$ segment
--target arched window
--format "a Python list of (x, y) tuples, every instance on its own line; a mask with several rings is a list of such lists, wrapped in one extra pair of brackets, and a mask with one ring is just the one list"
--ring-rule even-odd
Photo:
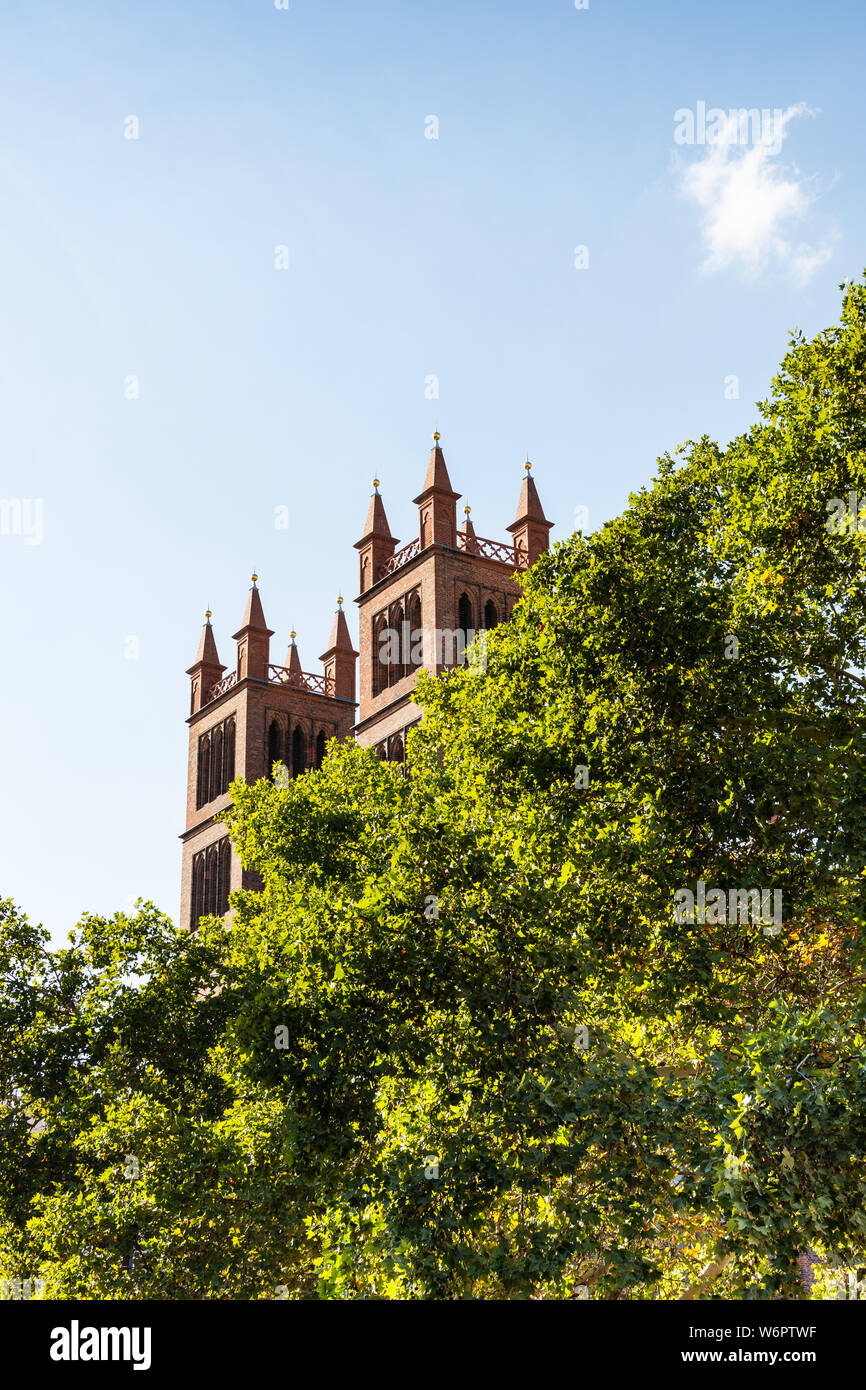
[(225, 837), (194, 856), (192, 868), (191, 925), (194, 930), (202, 917), (207, 915), (224, 916), (228, 909), (231, 869), (231, 845), (229, 837)]
[(219, 874), (217, 894), (216, 915), (223, 916), (228, 910), (228, 901), (230, 881), (231, 851), (231, 845), (228, 837), (224, 837), (219, 843)]
[(205, 853), (199, 853), (193, 857), (192, 881), (191, 926), (194, 931), (197, 927), (200, 918), (205, 912)]
[(265, 771), (267, 777), (273, 779), (273, 767), (274, 763), (281, 761), (281, 732), (278, 721), (274, 718), (269, 726), (268, 735), (268, 744), (267, 763)]
[(221, 725), (212, 732), (210, 791), (210, 800), (214, 799), (221, 794), (223, 770), (223, 750), (224, 738), (223, 729)]
[(422, 626), (422, 613), (420, 596), (416, 593), (411, 596), (407, 605), (407, 620), (409, 627), (410, 642), (409, 647), (407, 673), (419, 668), (423, 663)]
[(457, 658), (458, 664), (467, 661), (465, 650), (474, 639), (474, 626), (472, 606), (468, 596), (464, 591), (458, 602), (458, 629), (463, 633), (463, 653), (458, 649)]
[(326, 736), (324, 731), (320, 731), (316, 738), (315, 751), (315, 765), (317, 769), (321, 768), (326, 752)]
[(235, 776), (235, 719), (231, 716), (224, 725), (225, 737), (223, 752), (223, 780), (222, 789), (226, 793)]
[(292, 775), (297, 776), (305, 772), (307, 767), (306, 746), (306, 739), (302, 729), (299, 724), (293, 732), (292, 741)]
[(198, 753), (197, 798), (196, 802), (197, 808), (202, 807), (210, 798), (210, 759), (211, 745), (210, 732), (199, 737)]
[(374, 621), (373, 630), (372, 672), (373, 678), (373, 696), (379, 695), (387, 688), (388, 667), (383, 658), (383, 654), (387, 653), (388, 642), (383, 636), (388, 627), (387, 616), (383, 613)]
[(204, 915), (215, 915), (217, 905), (219, 878), (219, 853), (218, 846), (214, 844), (205, 851), (205, 877), (204, 900)]
[(493, 601), (488, 599), (484, 608), (484, 623), (485, 629), (493, 629), (498, 625), (499, 621), (497, 610)]
[(398, 649), (388, 667), (387, 680), (389, 687), (395, 684), (403, 677), (404, 641), (403, 625), (404, 621), (404, 611), (402, 605), (398, 604), (392, 612), (391, 621), (391, 627), (396, 636)]
[(378, 758), (383, 761), (387, 760), (387, 745), (383, 742), (375, 746), (375, 753)]
[(389, 761), (399, 763), (403, 763), (405, 756), (404, 745), (401, 735), (394, 735), (390, 741), (389, 757)]

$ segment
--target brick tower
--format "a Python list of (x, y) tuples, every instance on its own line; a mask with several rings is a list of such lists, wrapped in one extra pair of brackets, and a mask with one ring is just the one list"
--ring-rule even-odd
[(419, 509), (419, 536), (397, 551), (375, 478), (363, 536), (355, 545), (359, 552), (360, 694), (356, 739), (363, 746), (374, 746), (380, 757), (402, 761), (407, 730), (420, 721), (421, 712), (411, 698), (421, 667), (435, 674), (455, 664), (472, 635), (508, 619), (520, 592), (513, 574), (533, 564), (548, 547), (551, 524), (545, 519), (528, 461), (515, 520), (509, 527), (512, 544), (477, 537), (466, 506), (464, 523), (458, 531), (456, 509), (460, 494), (453, 491), (437, 431), (421, 493), (414, 500)]
[(237, 643), (236, 668), (226, 676), (219, 658), (208, 611), (194, 665), (188, 671), (191, 681), (186, 829), (183, 835), (181, 925), (193, 930), (203, 913), (224, 914), (229, 892), (242, 887), (256, 887), (255, 875), (244, 873), (223, 826), (214, 817), (230, 805), (229, 784), (238, 777), (250, 782), (272, 775), (273, 763), (282, 762), (293, 777), (321, 764), (328, 738), (350, 738), (355, 714), (355, 653), (339, 598), (321, 675), (303, 673), (293, 631), (284, 667), (270, 664), (271, 631), (265, 621), (256, 578), (253, 574), (242, 624), (234, 639)]

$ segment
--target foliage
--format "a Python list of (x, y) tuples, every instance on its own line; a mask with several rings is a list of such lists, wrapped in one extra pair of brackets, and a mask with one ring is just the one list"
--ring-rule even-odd
[[(286, 786), (234, 784), (230, 827), (246, 866), (262, 875), (262, 892), (234, 894), (231, 922), (208, 921), (189, 939), (148, 906), (134, 918), (86, 919), (69, 948), (54, 954), (9, 903), (3, 907), (1, 1020), (4, 1109), (0, 1115), (0, 1252), (10, 1275), (41, 1274), (51, 1296), (416, 1298), (595, 1297), (678, 1298), (714, 1259), (716, 1280), (697, 1284), (700, 1297), (802, 1297), (797, 1256), (808, 1246), (847, 1265), (862, 1264), (866, 1245), (866, 997), (864, 993), (864, 547), (866, 543), (866, 285), (846, 286), (841, 323), (809, 342), (796, 333), (758, 424), (724, 449), (704, 438), (660, 460), (657, 479), (598, 533), (561, 542), (529, 572), (513, 621), (488, 636), (486, 662), (418, 683), (425, 721), (410, 737), (406, 771), (354, 746), (332, 744), (322, 769)], [(709, 887), (782, 891), (782, 930), (754, 921), (676, 922), (675, 894)], [(832, 500), (863, 492), (863, 530), (828, 531)]]

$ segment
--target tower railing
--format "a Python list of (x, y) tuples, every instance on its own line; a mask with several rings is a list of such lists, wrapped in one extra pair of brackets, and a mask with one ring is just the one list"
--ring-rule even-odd
[(289, 668), (270, 664), (269, 669), (269, 680), (274, 683), (288, 686), (309, 692), (330, 696), (334, 695), (334, 679), (325, 675), (293, 671)]
[(512, 545), (473, 535), (467, 535), (463, 532), (457, 532), (457, 548), (470, 554), (492, 559), (516, 568), (521, 566), (521, 552)]
[(208, 699), (208, 703), (217, 699), (237, 684), (237, 671), (233, 671), (227, 676), (223, 678), (212, 687)]
[[(491, 559), (516, 569), (525, 567), (525, 555), (521, 549), (507, 543), (457, 532), (457, 549), (469, 554)], [(415, 558), (422, 550), (420, 538), (416, 538), (397, 552), (378, 568), (377, 579), (385, 578), (401, 568)]]
[(383, 564), (379, 568), (377, 577), (381, 579), (396, 571), (418, 555), (421, 550), (420, 538), (416, 538), (398, 551)]
[[(271, 683), (287, 686), (308, 692), (330, 696), (334, 695), (334, 678), (321, 674), (293, 671), (289, 668), (269, 663), (268, 678)], [(233, 671), (218, 682), (211, 688), (206, 703), (210, 703), (216, 700), (236, 686), (238, 682), (238, 671)]]

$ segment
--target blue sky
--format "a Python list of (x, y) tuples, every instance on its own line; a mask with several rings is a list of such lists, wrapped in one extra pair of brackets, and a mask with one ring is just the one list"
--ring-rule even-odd
[[(0, 53), (0, 499), (34, 504), (0, 533), (0, 587), (4, 632), (0, 889), (60, 937), (84, 910), (109, 913), (143, 895), (177, 918), (185, 790), (188, 677), (207, 604), (226, 665), (255, 566), (278, 662), (294, 624), (304, 669), (319, 670), (338, 590), (355, 597), (357, 540), (376, 472), (395, 535), (411, 539), (432, 427), (438, 421), (453, 483), (470, 501), (478, 534), (501, 539), (514, 511), (527, 449), (555, 539), (570, 533), (583, 506), (594, 530), (653, 475), (657, 455), (703, 432), (724, 441), (749, 426), (795, 324), (813, 333), (838, 317), (840, 282), (866, 265), (862, 52), (866, 16), (860, 3), (732, 0), (720, 5), (557, 0), (444, 0), (431, 4), (253, 0), (109, 5), (44, 2), (2, 15)], [(751, 144), (677, 145), (675, 112), (705, 107), (783, 112), (777, 151)], [(41, 502), (42, 536), (22, 534)], [(277, 246), (288, 247), (288, 269), (275, 268)]]

